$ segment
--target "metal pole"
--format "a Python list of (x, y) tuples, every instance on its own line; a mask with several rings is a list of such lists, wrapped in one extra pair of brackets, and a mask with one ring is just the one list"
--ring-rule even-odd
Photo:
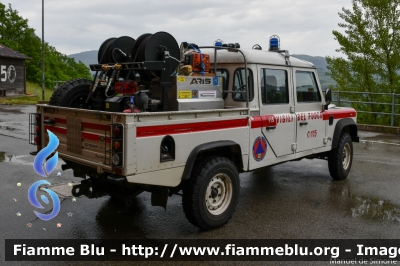
[(45, 100), (45, 72), (44, 53), (44, 0), (42, 0), (42, 100)]
[(217, 50), (215, 47), (214, 52), (214, 74), (216, 77), (217, 73)]
[(340, 90), (338, 90), (338, 96), (337, 94), (338, 100), (337, 98), (338, 107), (340, 107)]
[(395, 104), (395, 93), (393, 93), (392, 96), (392, 105), (391, 120), (391, 125), (393, 128), (394, 124), (394, 120)]

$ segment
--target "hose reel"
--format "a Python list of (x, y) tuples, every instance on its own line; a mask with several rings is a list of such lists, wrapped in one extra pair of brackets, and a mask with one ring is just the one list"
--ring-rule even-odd
[[(179, 64), (180, 50), (176, 39), (170, 34), (166, 32), (158, 32), (154, 34), (147, 33), (139, 36), (137, 40), (127, 36), (123, 36), (118, 38), (110, 38), (103, 42), (98, 51), (98, 64), (110, 64), (132, 62), (157, 61), (162, 61), (164, 57), (164, 54), (167, 50), (172, 60), (169, 60), (170, 64), (168, 76), (172, 75), (175, 71)], [(158, 70), (140, 70), (139, 72), (144, 79), (147, 80), (154, 78), (160, 77), (162, 71)]]
[(135, 44), (135, 39), (127, 36), (123, 36), (118, 38), (110, 38), (103, 42), (98, 52), (98, 64), (119, 63), (123, 63), (132, 61), (132, 57), (131, 54), (132, 48)]
[[(126, 82), (135, 81), (148, 88), (150, 87), (152, 82), (159, 82), (159, 86), (162, 91), (158, 98), (151, 99), (144, 94), (134, 98), (140, 102), (135, 102), (135, 106), (143, 106), (142, 110), (153, 109), (161, 109), (157, 106), (163, 104), (162, 110), (168, 110), (168, 90), (172, 83), (171, 77), (176, 71), (180, 63), (180, 50), (176, 39), (170, 34), (166, 32), (158, 32), (153, 34), (147, 33), (140, 36), (136, 40), (128, 36), (124, 36), (117, 38), (110, 38), (103, 42), (98, 53), (98, 65), (91, 65), (91, 69), (97, 71), (95, 80), (92, 86), (93, 88), (88, 96), (87, 101), (89, 100), (102, 80), (108, 77), (105, 89), (105, 94), (107, 98), (114, 98), (121, 91), (115, 87), (116, 82), (122, 82), (120, 88), (125, 86)], [(109, 88), (113, 92), (112, 96), (108, 93)], [(140, 74), (140, 82), (137, 78), (136, 74)], [(98, 78), (97, 73), (101, 73)]]
[[(131, 53), (135, 62), (154, 61), (162, 61), (164, 57), (164, 52), (168, 51), (170, 57), (174, 58), (174, 60), (169, 60), (170, 66), (168, 75), (171, 76), (179, 64), (180, 50), (177, 42), (173, 36), (166, 32), (158, 32), (154, 34), (147, 33), (140, 36), (137, 40), (133, 48)], [(141, 78), (148, 81), (154, 78), (160, 77), (162, 71), (158, 70), (141, 70), (140, 72)]]

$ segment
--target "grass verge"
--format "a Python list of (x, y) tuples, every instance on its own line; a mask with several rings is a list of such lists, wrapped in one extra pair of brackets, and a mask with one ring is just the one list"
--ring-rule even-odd
[[(38, 103), (38, 101), (42, 100), (42, 93), (41, 86), (35, 83), (34, 83), (27, 81), (26, 86), (26, 93), (28, 94), (21, 96), (12, 96), (8, 97), (0, 98), (0, 104), (31, 104), (33, 105)], [(50, 100), (50, 98), (54, 91), (53, 89), (47, 89), (46, 87), (45, 92), (45, 99), (46, 101)]]

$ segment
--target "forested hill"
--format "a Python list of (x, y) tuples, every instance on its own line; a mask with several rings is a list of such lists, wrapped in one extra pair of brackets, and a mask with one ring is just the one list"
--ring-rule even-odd
[(83, 63), (88, 66), (91, 64), (97, 64), (98, 62), (97, 55), (98, 57), (98, 52), (97, 50), (93, 50), (91, 51), (87, 51), (75, 54), (72, 54), (68, 56), (74, 59), (78, 62), (80, 61)]
[[(26, 61), (26, 79), (35, 83), (41, 84), (41, 61), (41, 53), (42, 45), (41, 40), (36, 34), (33, 28), (29, 27), (28, 20), (20, 16), (17, 10), (13, 10), (10, 3), (7, 7), (0, 2), (0, 44), (4, 45), (20, 53), (24, 54), (32, 59)], [(45, 75), (46, 87), (50, 88), (54, 87), (56, 80), (64, 81), (76, 78), (90, 78), (90, 71), (85, 64), (76, 61), (64, 54), (57, 51), (56, 48), (45, 42)]]
[(327, 67), (327, 62), (325, 58), (320, 56), (313, 56), (301, 54), (294, 54), (290, 56), (292, 56), (297, 58), (303, 60), (313, 63), (317, 70), (320, 81), (321, 86), (324, 91), (326, 88), (336, 86), (336, 83), (327, 72), (328, 72)]
[(290, 56), (292, 56), (302, 60), (308, 61), (314, 64), (316, 68), (325, 69), (326, 71), (327, 67), (327, 63), (325, 58), (321, 56), (313, 56), (302, 54), (294, 54)]

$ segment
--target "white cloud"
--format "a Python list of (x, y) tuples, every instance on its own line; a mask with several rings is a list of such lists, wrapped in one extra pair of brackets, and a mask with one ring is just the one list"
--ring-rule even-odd
[[(166, 31), (173, 35), (178, 42), (187, 41), (203, 45), (210, 45), (218, 38), (228, 42), (239, 42), (242, 47), (251, 47), (257, 43), (267, 50), (269, 37), (275, 33), (281, 37), (281, 48), (286, 49), (293, 53), (325, 56), (329, 55), (339, 56), (335, 51), (338, 47), (338, 43), (333, 39), (332, 30), (340, 28), (336, 25), (341, 21), (337, 13), (344, 7), (348, 8), (352, 5), (350, 0), (304, 0), (300, 1), (290, 0), (273, 1), (257, 0), (223, 0), (185, 1), (171, 0), (167, 1), (151, 0), (122, 0), (114, 2), (103, 0), (45, 0), (45, 40), (62, 53), (69, 54), (92, 50), (97, 50), (103, 41), (111, 37), (128, 36), (135, 38), (144, 33), (154, 33), (160, 31)], [(19, 11), (20, 15), (29, 20), (29, 25), (36, 30), (37, 35), (41, 37), (41, 16), (42, 0), (9, 0), (3, 4), (11, 3), (13, 8)]]

